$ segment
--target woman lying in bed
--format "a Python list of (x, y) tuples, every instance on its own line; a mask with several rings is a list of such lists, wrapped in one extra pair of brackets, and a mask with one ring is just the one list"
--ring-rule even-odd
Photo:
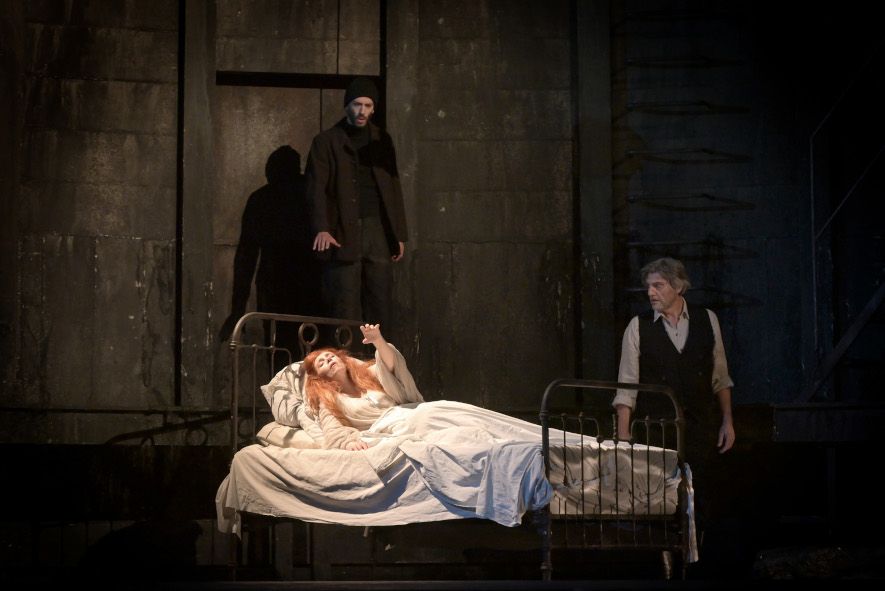
[(510, 416), (469, 404), (446, 400), (426, 402), (418, 390), (401, 354), (382, 337), (378, 324), (360, 326), (366, 344), (372, 344), (376, 349), (375, 362), (365, 363), (349, 356), (345, 350), (321, 349), (313, 352), (304, 359), (302, 366), (305, 375), (304, 394), (307, 407), (321, 430), (325, 449), (366, 450), (381, 437), (410, 435), (428, 441), (446, 440), (447, 444), (454, 440), (466, 446), (477, 445), (485, 448), (498, 444), (531, 443), (540, 445), (541, 431), (539, 426)]
[[(344, 350), (320, 349), (311, 353), (304, 359), (302, 367), (307, 376), (305, 390), (307, 401), (323, 432), (326, 447), (353, 450), (368, 449), (368, 444), (361, 440), (361, 432), (370, 428), (388, 409), (401, 404), (423, 402), (423, 398), (415, 385), (398, 352), (383, 338), (378, 325), (365, 324), (360, 327), (364, 344), (372, 344), (376, 349), (376, 360), (384, 367), (376, 367), (374, 363), (364, 363), (352, 357)], [(388, 389), (379, 380), (379, 372), (381, 378), (388, 377)]]
[(485, 518), (511, 527), (519, 524), (525, 511), (541, 508), (551, 500), (554, 491), (544, 474), (540, 426), (467, 403), (443, 400), (425, 402), (407, 368), (403, 356), (383, 338), (377, 325), (362, 325), (363, 341), (376, 347), (374, 362), (364, 363), (344, 351), (321, 349), (280, 372), (263, 390), (277, 423), (305, 433), (325, 450), (308, 445), (248, 445), (234, 455), (230, 472), (216, 494), (219, 530), (238, 531), (238, 511), (349, 525), (392, 525), (457, 518)]
[[(365, 363), (342, 351), (321, 349), (283, 370), (262, 390), (278, 424), (306, 435), (312, 445), (249, 445), (237, 452), (215, 498), (220, 531), (239, 531), (239, 511), (347, 525), (392, 525), (457, 518), (485, 518), (507, 526), (520, 525), (524, 511), (542, 508), (553, 498), (553, 485), (547, 480), (541, 450), (541, 426), (474, 405), (448, 400), (424, 402), (401, 354), (383, 338), (377, 325), (362, 325), (363, 341), (376, 347), (375, 362)], [(598, 447), (595, 439), (551, 430), (551, 437), (560, 443)], [(629, 462), (606, 462), (621, 471)], [(628, 499), (622, 492), (615, 498)]]

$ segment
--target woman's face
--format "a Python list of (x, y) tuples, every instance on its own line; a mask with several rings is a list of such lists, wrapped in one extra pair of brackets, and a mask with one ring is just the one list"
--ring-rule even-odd
[(342, 359), (334, 353), (330, 351), (324, 351), (317, 356), (314, 364), (318, 377), (325, 379), (334, 379), (337, 375), (345, 375), (340, 372), (346, 372), (346, 367)]

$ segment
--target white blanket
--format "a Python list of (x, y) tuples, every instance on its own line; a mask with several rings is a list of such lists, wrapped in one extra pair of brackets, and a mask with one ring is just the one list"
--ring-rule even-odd
[(676, 511), (678, 499), (678, 486), (682, 479), (675, 450), (637, 444), (632, 446), (623, 442), (616, 445), (610, 439), (600, 443), (588, 438), (583, 445), (551, 446), (551, 479), (555, 494), (550, 506), (551, 513), (558, 515), (672, 515)]
[(393, 407), (363, 435), (371, 448), (359, 452), (339, 450), (298, 449), (253, 445), (240, 450), (234, 457), (229, 474), (221, 484), (215, 497), (219, 530), (239, 533), (239, 511), (319, 522), (349, 525), (392, 525), (460, 518), (486, 518), (511, 527), (519, 524), (525, 511), (543, 508), (552, 498), (552, 488), (545, 478), (539, 426), (472, 405), (449, 401), (439, 401)]
[(655, 503), (651, 513), (674, 513), (680, 475), (674, 451), (654, 448), (648, 457), (643, 446), (621, 446), (551, 430), (552, 487), (544, 475), (540, 426), (479, 407), (452, 401), (439, 401), (393, 407), (362, 436), (370, 448), (364, 451), (285, 448), (252, 444), (236, 453), (229, 474), (220, 485), (216, 497), (217, 521), (220, 531), (240, 533), (239, 511), (308, 521), (358, 526), (381, 526), (466, 518), (486, 518), (511, 527), (520, 524), (525, 511), (541, 509), (549, 503), (553, 514), (645, 513), (648, 499)]

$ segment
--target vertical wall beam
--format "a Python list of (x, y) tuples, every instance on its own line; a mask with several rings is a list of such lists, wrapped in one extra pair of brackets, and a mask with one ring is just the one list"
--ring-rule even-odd
[(18, 290), (17, 278), (19, 265), (17, 261), (19, 182), (19, 147), (24, 119), (21, 99), (22, 89), (22, 67), (21, 60), (24, 52), (23, 25), (23, 8), (17, 2), (3, 2), (0, 6), (0, 131), (0, 190), (0, 349), (6, 358), (0, 378), (1, 391), (8, 393), (12, 390), (11, 384), (15, 379), (19, 349), (17, 337), (18, 325), (16, 306)]
[(408, 358), (417, 359), (418, 338), (419, 332), (417, 303), (413, 286), (416, 264), (420, 256), (420, 229), (418, 225), (418, 189), (417, 185), (418, 153), (418, 65), (419, 43), (418, 0), (386, 0), (381, 3), (382, 16), (387, 22), (381, 30), (381, 74), (386, 83), (386, 106), (387, 129), (393, 138), (397, 153), (397, 161), (405, 203), (409, 237), (404, 260), (395, 266), (394, 305), (402, 312), (395, 328), (401, 334), (393, 336)]
[(212, 213), (213, 209), (213, 154), (211, 112), (211, 99), (215, 76), (214, 43), (214, 3), (210, 0), (182, 1), (180, 28), (183, 32), (180, 45), (184, 58), (180, 59), (179, 158), (179, 232), (178, 253), (179, 259), (178, 296), (180, 329), (178, 366), (179, 386), (176, 390), (176, 402), (185, 406), (209, 404), (212, 373), (212, 347), (215, 335), (211, 334), (213, 247)]
[(612, 155), (610, 0), (575, 1), (574, 38), (575, 48), (574, 81), (576, 112), (576, 197), (576, 244), (580, 249), (576, 262), (578, 268), (576, 283), (579, 318), (575, 322), (579, 335), (579, 369), (584, 377), (610, 380), (616, 367), (618, 354), (616, 327), (614, 323), (613, 302)]

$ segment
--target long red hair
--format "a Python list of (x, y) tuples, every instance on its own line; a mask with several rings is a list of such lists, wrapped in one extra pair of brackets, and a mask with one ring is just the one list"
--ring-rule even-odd
[(348, 377), (357, 387), (361, 393), (371, 390), (384, 391), (380, 383), (370, 369), (375, 360), (365, 363), (350, 356), (349, 352), (342, 349), (322, 348), (313, 351), (304, 358), (302, 367), (306, 374), (305, 395), (309, 406), (318, 417), (320, 406), (326, 407), (343, 425), (351, 425), (344, 415), (339, 406), (337, 396), (340, 392), (339, 384), (333, 380), (326, 379), (319, 377), (316, 367), (316, 358), (323, 352), (331, 352), (341, 359), (345, 365)]

